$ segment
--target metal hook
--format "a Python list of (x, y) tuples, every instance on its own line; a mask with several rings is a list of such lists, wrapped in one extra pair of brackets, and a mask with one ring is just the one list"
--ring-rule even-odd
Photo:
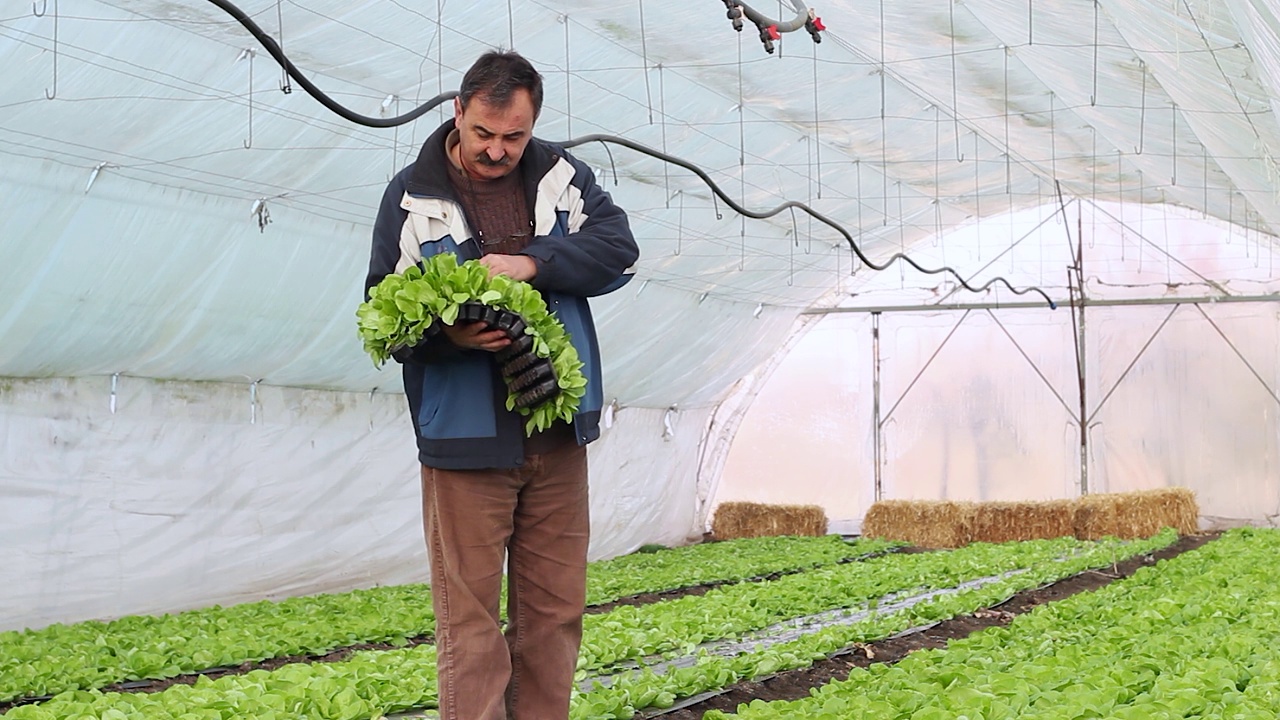
[(1135, 150), (1135, 154), (1141, 155), (1143, 151), (1145, 139), (1146, 92), (1147, 78), (1147, 74), (1144, 61), (1139, 58), (1139, 68), (1142, 74), (1141, 112), (1139, 126), (1139, 143)]
[(34, 16), (39, 17), (44, 17), (47, 11), (48, 0), (42, 0), (40, 7), (41, 9), (37, 11), (37, 5), (33, 0), (32, 5), (32, 12)]

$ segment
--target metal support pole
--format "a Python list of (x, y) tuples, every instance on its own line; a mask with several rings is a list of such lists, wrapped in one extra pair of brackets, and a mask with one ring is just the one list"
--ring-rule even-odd
[(1083, 265), (1083, 253), (1082, 218), (1078, 215), (1075, 262), (1073, 267), (1068, 268), (1068, 281), (1071, 292), (1071, 303), (1079, 398), (1080, 464), (1079, 493), (1083, 496), (1089, 494), (1088, 463), (1088, 438), (1089, 428), (1087, 406), (1087, 380), (1085, 350), (1085, 291)]
[(880, 375), (881, 365), (880, 342), (880, 313), (875, 311), (872, 315), (873, 379), (873, 446), (874, 476), (874, 501), (878, 502), (883, 499), (881, 446), (882, 440), (881, 397), (881, 380)]

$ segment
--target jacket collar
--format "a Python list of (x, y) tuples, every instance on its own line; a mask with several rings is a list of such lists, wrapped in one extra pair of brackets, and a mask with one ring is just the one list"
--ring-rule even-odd
[[(407, 192), (416, 196), (439, 197), (457, 201), (453, 187), (447, 175), (452, 164), (445, 152), (446, 137), (455, 129), (455, 121), (450, 119), (438, 128), (424, 143), (417, 158), (412, 167), (406, 185)], [(527, 192), (532, 196), (541, 178), (553, 167), (559, 158), (551, 146), (535, 137), (531, 138), (520, 161)]]

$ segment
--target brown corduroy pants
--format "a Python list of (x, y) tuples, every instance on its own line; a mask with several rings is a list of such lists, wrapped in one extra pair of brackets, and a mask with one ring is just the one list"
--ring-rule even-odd
[[(431, 583), (437, 633), (440, 720), (566, 720), (582, 632), (589, 530), (586, 449), (571, 441), (547, 453), (527, 456), (524, 466), (513, 470), (444, 470), (422, 467), (423, 521), (432, 572)], [(508, 577), (507, 626), (504, 632), (498, 615), (505, 553)]]

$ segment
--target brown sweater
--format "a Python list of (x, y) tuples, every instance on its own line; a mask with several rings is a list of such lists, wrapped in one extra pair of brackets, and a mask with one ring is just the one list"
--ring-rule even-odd
[[(490, 181), (474, 181), (460, 168), (452, 166), (449, 176), (472, 231), (475, 235), (482, 254), (517, 254), (524, 250), (532, 239), (533, 227), (532, 216), (524, 190), (523, 176), (519, 167), (501, 178)], [(525, 454), (539, 454), (549, 452), (565, 444), (576, 441), (571, 426), (559, 421), (547, 430), (525, 439)], [(448, 155), (456, 141), (456, 136), (451, 136), (445, 147)]]
[[(475, 181), (460, 168), (454, 166), (448, 176), (457, 194), (469, 224), (479, 244), (482, 254), (516, 254), (524, 250), (532, 238), (533, 224), (532, 217), (525, 194), (522, 173), (519, 167), (499, 179), (488, 181)], [(457, 136), (451, 136), (446, 150), (451, 150)]]

